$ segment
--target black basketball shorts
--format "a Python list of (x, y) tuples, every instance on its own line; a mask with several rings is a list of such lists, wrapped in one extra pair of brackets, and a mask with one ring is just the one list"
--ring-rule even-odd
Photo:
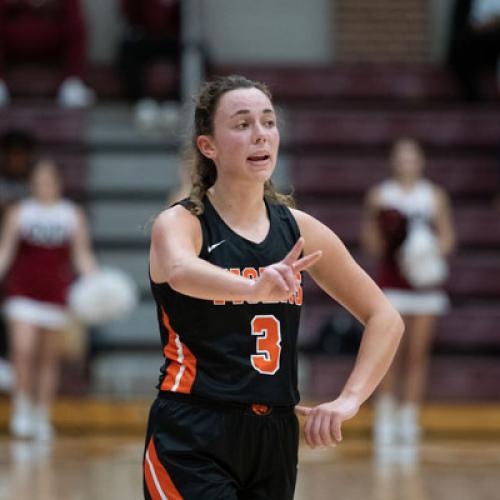
[(264, 405), (229, 405), (210, 402), (179, 394), (162, 394), (152, 404), (149, 418), (144, 457), (144, 498), (150, 500), (293, 500), (296, 479), (299, 430), (298, 421), (291, 407), (271, 407)]

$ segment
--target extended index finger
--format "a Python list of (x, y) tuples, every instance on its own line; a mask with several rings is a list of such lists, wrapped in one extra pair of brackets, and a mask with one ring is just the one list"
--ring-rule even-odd
[(297, 241), (293, 247), (283, 260), (282, 262), (290, 266), (292, 266), (295, 261), (297, 260), (301, 253), (304, 245), (304, 241), (305, 241), (303, 237), (300, 237)]
[(299, 272), (304, 270), (312, 266), (320, 259), (323, 251), (319, 250), (302, 258), (293, 263), (292, 267), (295, 272)]

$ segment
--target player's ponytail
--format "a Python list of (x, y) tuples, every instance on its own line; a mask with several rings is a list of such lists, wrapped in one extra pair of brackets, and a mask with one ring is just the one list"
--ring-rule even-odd
[(190, 164), (191, 169), (192, 187), (189, 197), (192, 204), (191, 212), (197, 215), (203, 213), (204, 208), (202, 200), (210, 187), (214, 184), (217, 177), (216, 167), (212, 160), (209, 159), (202, 155), (196, 146), (192, 146), (188, 152), (187, 164)]

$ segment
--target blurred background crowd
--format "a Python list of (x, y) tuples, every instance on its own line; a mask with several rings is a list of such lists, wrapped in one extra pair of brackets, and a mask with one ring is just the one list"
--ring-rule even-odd
[[(414, 442), (421, 438), (420, 407), (428, 402), (491, 403), (500, 400), (500, 331), (500, 1), (496, 0), (279, 0), (251, 2), (224, 0), (0, 0), (0, 206), (5, 240), (7, 213), (25, 199), (38, 197), (33, 178), (43, 157), (58, 167), (65, 197), (83, 208), (96, 261), (126, 269), (140, 288), (140, 304), (129, 316), (93, 328), (73, 321), (63, 326), (57, 353), (46, 358), (60, 365), (57, 398), (144, 400), (153, 395), (161, 356), (153, 302), (148, 290), (148, 233), (151, 219), (168, 203), (190, 191), (182, 153), (193, 93), (203, 78), (236, 72), (268, 84), (279, 106), (283, 147), (275, 181), (285, 191), (293, 186), (298, 205), (330, 226), (395, 302), (407, 321), (407, 341), (377, 400), (374, 431), (379, 444), (399, 438)], [(330, 398), (340, 389), (350, 368), (359, 338), (359, 326), (306, 280), (304, 316), (301, 327), (303, 397), (314, 401)], [(5, 316), (0, 337), (0, 398), (2, 432), (16, 432), (8, 402), (19, 381), (12, 364), (20, 355), (29, 366), (37, 361), (36, 348), (14, 351), (12, 325)], [(429, 280), (411, 280), (402, 261), (403, 248), (420, 223), (419, 241), (435, 240)], [(52, 415), (58, 431), (72, 430), (72, 422), (56, 412)]]

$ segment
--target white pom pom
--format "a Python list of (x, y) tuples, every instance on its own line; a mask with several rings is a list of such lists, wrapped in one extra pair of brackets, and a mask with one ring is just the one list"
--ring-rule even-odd
[(437, 239), (427, 225), (418, 222), (413, 224), (405, 241), (400, 249), (399, 262), (402, 272), (411, 285), (418, 287), (432, 287), (442, 284), (446, 279), (448, 275), (448, 268), (446, 263), (440, 254)]
[(83, 322), (90, 325), (102, 323), (120, 318), (129, 313), (135, 308), (138, 302), (138, 288), (134, 281), (124, 272), (115, 268), (102, 268), (89, 275), (80, 277), (70, 288), (69, 297), (69, 305), (74, 314)]

